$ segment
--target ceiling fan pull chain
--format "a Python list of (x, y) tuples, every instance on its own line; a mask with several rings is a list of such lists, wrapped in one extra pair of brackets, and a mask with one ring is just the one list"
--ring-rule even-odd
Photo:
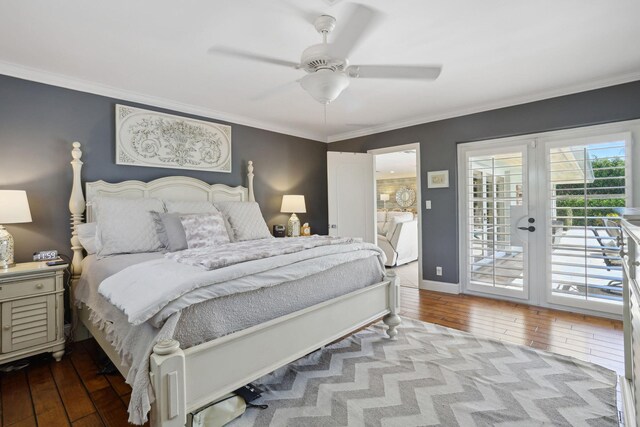
[(323, 104), (324, 110), (324, 123), (326, 129), (327, 123), (327, 104)]

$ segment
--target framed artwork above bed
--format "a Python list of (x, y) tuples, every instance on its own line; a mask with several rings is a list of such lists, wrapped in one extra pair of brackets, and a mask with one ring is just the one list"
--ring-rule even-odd
[(116, 104), (116, 164), (123, 165), (195, 170), (231, 173), (231, 126), (172, 115)]

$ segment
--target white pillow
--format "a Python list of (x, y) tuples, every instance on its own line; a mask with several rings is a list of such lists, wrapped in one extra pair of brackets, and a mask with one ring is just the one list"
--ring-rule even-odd
[(187, 243), (189, 249), (216, 246), (231, 242), (230, 241), (223, 216), (219, 211), (209, 213), (202, 213), (196, 214), (180, 215), (180, 220), (184, 229)]
[(206, 201), (177, 200), (176, 200), (164, 200), (164, 204), (166, 208), (166, 213), (178, 213), (191, 214), (198, 213), (219, 212), (214, 206), (212, 202)]
[(259, 205), (255, 202), (227, 201), (221, 202), (214, 202), (215, 207), (219, 209), (229, 221), (233, 232), (232, 241), (240, 241), (262, 239), (272, 237), (260, 210)]
[(157, 235), (154, 222), (150, 212), (164, 212), (164, 206), (161, 200), (152, 198), (140, 199), (133, 199), (110, 197), (102, 197), (94, 200), (94, 208), (97, 219), (97, 257), (102, 257), (115, 254), (126, 253), (156, 252), (164, 248)]
[(78, 224), (77, 228), (78, 236), (80, 243), (86, 251), (88, 255), (96, 254), (96, 237), (97, 227), (95, 222), (90, 223), (86, 223)]

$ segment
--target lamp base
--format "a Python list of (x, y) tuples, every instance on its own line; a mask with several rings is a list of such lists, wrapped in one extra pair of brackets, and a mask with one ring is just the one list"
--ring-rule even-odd
[(287, 236), (290, 237), (299, 237), (300, 235), (300, 221), (296, 214), (292, 213), (287, 225)]
[(14, 258), (14, 240), (11, 234), (8, 232), (4, 226), (0, 225), (0, 269), (7, 269), (15, 265)]

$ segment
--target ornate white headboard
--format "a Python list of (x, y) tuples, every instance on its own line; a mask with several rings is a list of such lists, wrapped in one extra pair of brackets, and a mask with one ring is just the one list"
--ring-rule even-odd
[(104, 181), (86, 182), (86, 222), (93, 222), (92, 201), (98, 196), (113, 196), (129, 198), (155, 198), (167, 200), (219, 201), (228, 200), (243, 201), (254, 200), (249, 189), (241, 186), (233, 187), (222, 184), (209, 184), (195, 178), (180, 176), (171, 176), (154, 180), (147, 183), (133, 180), (116, 183), (109, 183)]
[(72, 283), (78, 280), (82, 270), (83, 249), (77, 236), (77, 226), (83, 222), (83, 215), (86, 209), (87, 222), (93, 221), (92, 202), (98, 196), (114, 196), (130, 198), (156, 198), (168, 200), (221, 201), (226, 200), (251, 201), (255, 200), (253, 188), (253, 162), (249, 160), (247, 173), (248, 187), (239, 186), (233, 187), (222, 184), (210, 184), (194, 178), (181, 176), (171, 176), (157, 179), (147, 183), (133, 180), (111, 183), (103, 181), (86, 182), (86, 199), (82, 192), (81, 173), (82, 163), (81, 158), (82, 154), (80, 142), (74, 142), (72, 152), (73, 183), (69, 206), (71, 213), (72, 230), (71, 247), (73, 251), (72, 272)]

